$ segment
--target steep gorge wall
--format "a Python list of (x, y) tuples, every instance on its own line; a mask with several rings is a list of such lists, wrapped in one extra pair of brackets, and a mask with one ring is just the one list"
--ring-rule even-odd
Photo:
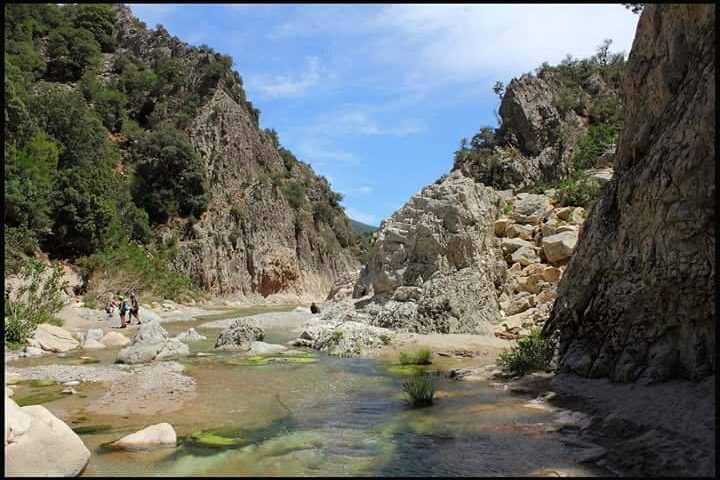
[(576, 252), (560, 284), (557, 300), (544, 332), (559, 335), (559, 369), (590, 377), (608, 377), (615, 381), (662, 380), (678, 376), (695, 380), (715, 373), (715, 206), (715, 6), (714, 5), (648, 5), (641, 15), (625, 78), (625, 123), (615, 160), (615, 175), (594, 206), (580, 238)]
[[(116, 4), (118, 53), (128, 52), (149, 63), (158, 56), (168, 56), (181, 62), (187, 74), (172, 96), (161, 99), (148, 99), (147, 108), (151, 109), (162, 101), (171, 108), (183, 99), (183, 92), (201, 92), (204, 96), (188, 127), (189, 138), (203, 160), (208, 180), (208, 210), (194, 223), (174, 219), (159, 230), (164, 239), (177, 238), (178, 254), (174, 261), (176, 268), (188, 274), (210, 293), (266, 297), (275, 294), (297, 295), (312, 298), (324, 297), (337, 277), (357, 267), (357, 262), (347, 250), (353, 239), (351, 227), (343, 212), (326, 204), (331, 191), (326, 179), (316, 176), (309, 166), (300, 162), (289, 165), (285, 163), (271, 137), (258, 126), (257, 112), (245, 98), (240, 77), (229, 69), (221, 74), (217, 85), (210, 88), (191, 72), (216, 60), (214, 55), (187, 45), (160, 28), (151, 32), (138, 22), (126, 6)], [(282, 192), (283, 182), (294, 182), (305, 185), (300, 206), (292, 205)]]

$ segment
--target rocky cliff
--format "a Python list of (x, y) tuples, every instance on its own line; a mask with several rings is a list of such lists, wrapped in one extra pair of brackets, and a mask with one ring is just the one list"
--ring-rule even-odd
[[(584, 217), (582, 208), (575, 209), (557, 198), (557, 190), (548, 189), (544, 195), (519, 192), (525, 187), (562, 180), (571, 175), (586, 175), (589, 166), (576, 161), (583, 141), (587, 144), (593, 129), (602, 128), (612, 132), (620, 120), (617, 115), (619, 100), (618, 76), (625, 64), (620, 54), (581, 60), (570, 60), (555, 68), (545, 64), (536, 75), (527, 74), (511, 81), (501, 100), (500, 113), (502, 124), (499, 129), (483, 128), (471, 141), (469, 150), (462, 146), (451, 172), (420, 191), (380, 226), (366, 265), (353, 285), (336, 285), (329, 297), (344, 306), (333, 305), (324, 317), (329, 320), (346, 319), (391, 329), (425, 333), (484, 333), (513, 339), (546, 320), (555, 296), (555, 287), (574, 248)], [(590, 167), (609, 145), (594, 142)], [(350, 294), (361, 301), (349, 300)]]
[[(168, 58), (178, 62), (184, 74), (167, 96), (147, 98), (137, 106), (139, 116), (152, 118), (159, 110), (173, 111), (182, 108), (188, 97), (198, 99), (186, 129), (192, 144), (201, 157), (208, 179), (208, 208), (197, 221), (171, 219), (160, 231), (164, 241), (177, 240), (178, 253), (174, 261), (176, 268), (188, 274), (212, 294), (268, 295), (279, 294), (324, 297), (337, 276), (356, 267), (356, 262), (346, 249), (352, 242), (351, 227), (326, 180), (315, 175), (309, 165), (283, 158), (272, 136), (258, 127), (258, 113), (245, 98), (240, 77), (216, 54), (203, 48), (189, 47), (161, 27), (151, 31), (135, 19), (127, 6), (117, 5), (117, 50), (104, 61), (108, 66), (120, 55), (127, 55), (150, 66)], [(194, 73), (208, 70), (214, 72), (213, 76)], [(106, 75), (113, 76), (109, 66)]]
[(715, 7), (711, 5), (648, 5), (640, 18), (625, 77), (625, 121), (615, 161), (615, 176), (602, 193), (586, 223), (575, 254), (559, 287), (559, 294), (545, 332), (559, 335), (559, 369), (590, 377), (608, 377), (615, 381), (662, 380), (678, 376), (694, 380), (715, 373), (715, 207)]

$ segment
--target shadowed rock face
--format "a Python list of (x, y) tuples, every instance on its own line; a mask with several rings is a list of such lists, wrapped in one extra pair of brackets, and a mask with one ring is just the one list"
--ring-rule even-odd
[[(202, 49), (189, 46), (160, 28), (151, 31), (138, 24), (127, 6), (116, 5), (118, 53), (128, 52), (150, 65), (156, 57), (171, 56), (189, 73), (178, 92), (198, 92), (203, 98), (186, 133), (203, 161), (208, 179), (208, 209), (194, 225), (174, 218), (159, 230), (163, 238), (168, 240), (180, 232), (175, 268), (191, 276), (206, 290), (214, 294), (236, 294), (248, 296), (281, 294), (324, 298), (337, 277), (359, 267), (347, 248), (353, 240), (350, 222), (341, 211), (326, 204), (331, 187), (324, 178), (316, 176), (309, 166), (299, 162), (291, 166), (286, 165), (271, 137), (259, 128), (257, 112), (245, 98), (240, 75), (227, 69), (212, 89), (196, 73), (209, 63), (217, 62), (215, 55)], [(305, 185), (302, 208), (293, 208), (281, 190), (285, 180)], [(180, 94), (161, 99), (172, 106), (183, 99)], [(150, 106), (157, 99), (148, 99)]]
[(625, 123), (615, 161), (615, 174), (589, 215), (574, 255), (560, 284), (557, 300), (545, 332), (559, 335), (559, 369), (590, 377), (608, 377), (615, 381), (662, 380), (677, 376), (696, 380), (714, 373), (715, 339), (714, 298), (715, 254), (715, 214), (714, 210), (715, 176), (715, 38), (713, 5), (648, 5), (640, 18), (625, 80)]

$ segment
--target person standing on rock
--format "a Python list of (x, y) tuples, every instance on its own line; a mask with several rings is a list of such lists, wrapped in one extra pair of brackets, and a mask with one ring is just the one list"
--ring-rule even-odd
[(311, 312), (312, 314), (316, 314), (320, 313), (320, 310), (318, 306), (313, 302), (310, 307)]
[(126, 314), (129, 310), (129, 304), (127, 300), (122, 294), (119, 298), (120, 302), (120, 314), (121, 326), (118, 328), (126, 328), (127, 326), (125, 318)]
[(136, 296), (133, 291), (130, 296), (131, 300), (128, 321), (131, 325), (133, 315), (137, 321), (137, 324), (140, 325), (141, 323), (139, 316), (139, 304), (138, 300)]

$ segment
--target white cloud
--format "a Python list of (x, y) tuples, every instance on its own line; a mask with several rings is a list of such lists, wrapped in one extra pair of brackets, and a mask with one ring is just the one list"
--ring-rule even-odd
[(148, 28), (154, 28), (158, 24), (162, 24), (177, 11), (178, 5), (166, 4), (128, 4), (134, 15), (147, 24)]
[(347, 207), (346, 212), (347, 216), (353, 219), (358, 221), (369, 225), (376, 226), (379, 224), (378, 218), (374, 215), (359, 211), (351, 207)]
[(326, 139), (315, 138), (303, 140), (297, 147), (298, 157), (304, 161), (316, 166), (326, 165), (328, 161), (335, 163), (339, 162), (354, 165), (358, 165), (358, 160), (353, 153), (338, 148), (333, 142)]
[(272, 98), (293, 97), (302, 95), (314, 87), (318, 86), (322, 80), (335, 78), (333, 74), (322, 69), (320, 65), (320, 59), (315, 56), (305, 56), (306, 67), (304, 71), (296, 75), (248, 75), (246, 82), (249, 90), (258, 92), (261, 96)]

